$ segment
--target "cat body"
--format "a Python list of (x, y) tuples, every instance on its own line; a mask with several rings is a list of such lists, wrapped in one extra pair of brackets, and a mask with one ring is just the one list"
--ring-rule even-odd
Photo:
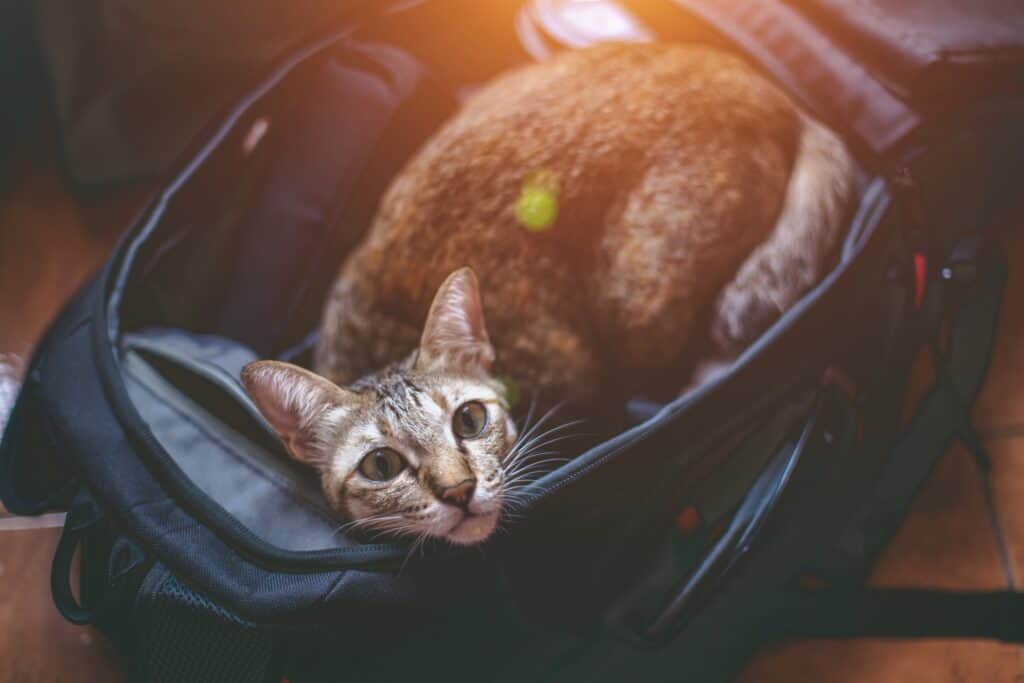
[[(853, 166), (836, 136), (802, 115), (783, 93), (738, 58), (702, 47), (612, 44), (564, 54), (551, 61), (516, 70), (489, 84), (431, 139), (394, 180), (362, 245), (346, 260), (325, 309), (315, 371), (343, 385), (398, 359), (414, 348), (435, 289), (453, 270), (470, 265), (480, 280), (484, 310), (500, 373), (509, 375), (527, 393), (588, 405), (616, 403), (637, 390), (678, 390), (691, 342), (713, 329), (717, 355), (730, 355), (755, 338), (826, 271), (839, 233)], [(516, 210), (525, 183), (540, 173), (556, 182), (557, 219), (542, 233), (524, 229)]]
[(671, 45), (605, 45), (513, 71), (482, 89), (416, 154), (392, 183), (364, 240), (346, 260), (327, 303), (314, 368), (319, 375), (286, 363), (263, 361), (247, 366), (242, 377), (248, 392), (293, 457), (318, 468), (327, 500), (357, 527), (472, 544), (490, 537), (503, 511), (515, 505), (517, 488), (543, 470), (549, 444), (567, 436), (563, 427), (515, 426), (499, 375), (509, 375), (524, 393), (581, 406), (615, 406), (639, 389), (676, 393), (688, 380), (684, 364), (697, 339), (710, 340), (712, 358), (729, 360), (828, 272), (852, 190), (853, 163), (837, 136), (801, 113), (784, 94), (737, 58), (708, 48)]

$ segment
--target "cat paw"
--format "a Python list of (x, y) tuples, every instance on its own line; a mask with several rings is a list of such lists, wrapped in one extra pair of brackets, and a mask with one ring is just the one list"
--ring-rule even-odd
[(783, 311), (782, 307), (768, 296), (754, 289), (745, 289), (730, 287), (723, 291), (716, 304), (711, 329), (711, 338), (718, 348), (735, 351), (744, 348), (750, 344), (778, 319)]
[(732, 366), (736, 358), (731, 356), (717, 356), (705, 359), (699, 362), (695, 368), (689, 382), (678, 395), (683, 396), (715, 380), (726, 373)]

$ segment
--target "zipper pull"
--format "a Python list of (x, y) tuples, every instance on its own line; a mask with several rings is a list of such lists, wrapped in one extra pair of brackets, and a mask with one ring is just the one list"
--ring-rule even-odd
[(928, 242), (926, 236), (927, 217), (920, 186), (909, 166), (903, 165), (896, 169), (890, 176), (906, 231), (908, 246), (911, 252), (912, 281), (913, 287), (912, 305), (915, 311), (920, 311), (924, 305), (930, 265)]

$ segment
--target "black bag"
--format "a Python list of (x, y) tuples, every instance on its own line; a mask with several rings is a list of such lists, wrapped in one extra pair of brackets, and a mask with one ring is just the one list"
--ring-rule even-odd
[[(523, 517), (481, 551), (429, 547), (413, 558), (402, 544), (362, 544), (339, 533), (310, 474), (290, 463), (239, 386), (238, 370), (255, 357), (303, 360), (338, 262), (367, 227), (381, 192), (401, 164), (455, 106), (457, 93), (526, 58), (518, 37), (537, 16), (504, 2), (483, 13), (472, 3), (381, 3), (298, 50), (247, 92), (184, 160), (95, 278), (73, 300), (39, 343), (0, 448), (0, 496), (13, 513), (69, 512), (52, 570), (55, 602), (70, 621), (97, 624), (127, 652), (138, 680), (234, 681), (385, 680), (424, 675), (453, 680), (727, 680), (738, 672), (752, 649), (769, 638), (822, 635), (977, 636), (1024, 642), (1024, 606), (1018, 594), (864, 590), (866, 574), (947, 445), (958, 437), (985, 458), (967, 419), (992, 343), (1006, 267), (995, 226), (1013, 201), (1024, 162), (1024, 5), (996, 0), (967, 4), (873, 0), (852, 15), (839, 0), (808, 0), (800, 10), (776, 0), (637, 2), (634, 10), (665, 39), (699, 40), (741, 51), (850, 142), (866, 180), (837, 268), (760, 339), (723, 378), (669, 404), (531, 485)], [(936, 381), (908, 421), (900, 420), (909, 367), (922, 348), (935, 354)], [(80, 601), (68, 586), (71, 557), (81, 548)]]

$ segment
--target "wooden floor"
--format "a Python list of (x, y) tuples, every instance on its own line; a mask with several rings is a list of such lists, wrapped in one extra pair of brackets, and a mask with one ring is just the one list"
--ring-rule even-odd
[[(1024, 238), (1008, 244), (1012, 273), (1003, 309), (996, 354), (974, 416), (994, 459), (994, 487), (1000, 524), (1013, 561), (1009, 576), (1000, 563), (995, 534), (982, 497), (984, 482), (970, 457), (958, 447), (947, 452), (896, 538), (878, 564), (872, 582), (878, 586), (924, 586), (957, 589), (982, 589), (1018, 585), (1024, 578), (1024, 343)], [(0, 364), (26, 355), (50, 318), (88, 272), (101, 261), (139, 203), (140, 191), (119, 191), (85, 202), (72, 200), (56, 168), (52, 148), (41, 139), (27, 142), (15, 164), (14, 185), (0, 189)], [(103, 637), (91, 629), (71, 626), (58, 615), (50, 600), (48, 576), (60, 518), (22, 519), (0, 513), (0, 681), (122, 681), (120, 658)], [(745, 683), (949, 681), (1024, 681), (1024, 648), (988, 642), (951, 640), (893, 642), (857, 641), (795, 642), (760, 653), (749, 665), (742, 679)]]

